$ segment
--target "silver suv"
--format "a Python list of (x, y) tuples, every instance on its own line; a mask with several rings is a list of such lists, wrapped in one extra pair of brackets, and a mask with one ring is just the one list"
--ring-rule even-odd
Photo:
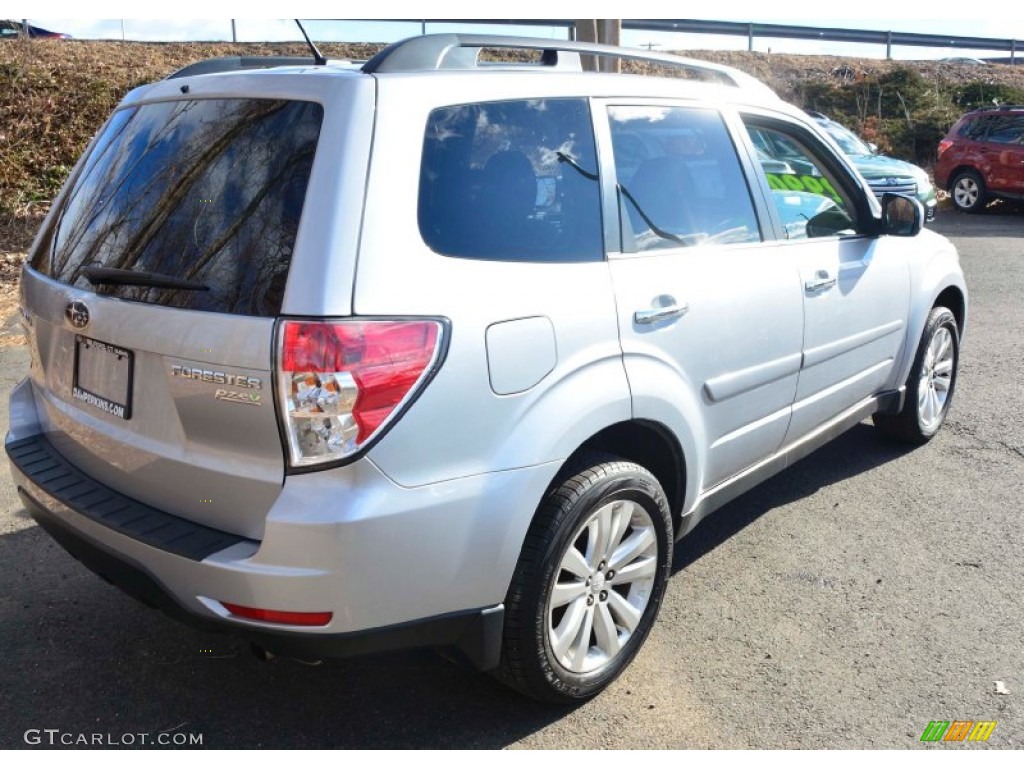
[[(30, 376), (13, 390), (6, 447), (21, 498), (42, 527), (83, 563), (132, 594), (188, 622), (237, 633), (270, 652), (315, 659), (414, 646), (446, 646), (535, 698), (569, 702), (596, 695), (629, 664), (653, 626), (671, 569), (673, 544), (712, 511), (870, 415), (887, 435), (922, 444), (938, 431), (951, 404), (968, 301), (963, 276), (951, 243), (921, 228), (923, 210), (916, 200), (888, 195), (880, 201), (814, 121), (738, 71), (674, 57), (547, 40), (441, 35), (393, 44), (367, 63), (277, 65), (240, 59), (206, 62), (129, 94), (95, 138), (52, 208), (22, 276), (22, 314), (31, 354)], [(583, 72), (580, 56), (618, 57), (685, 71), (689, 78)], [(756, 151), (752, 133), (787, 140), (802, 158), (781, 163)], [(480, 49), (527, 49), (532, 64), (477, 63)]]

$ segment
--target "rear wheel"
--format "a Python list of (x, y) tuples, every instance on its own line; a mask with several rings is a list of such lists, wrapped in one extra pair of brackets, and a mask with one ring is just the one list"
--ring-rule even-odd
[(984, 182), (979, 174), (972, 170), (964, 170), (957, 173), (950, 187), (952, 199), (955, 207), (964, 212), (973, 213), (980, 211), (987, 204), (987, 197)]
[(912, 369), (908, 377), (906, 396), (903, 408), (898, 414), (876, 414), (873, 418), (875, 425), (888, 435), (905, 442), (922, 445), (936, 434), (944, 422), (952, 401), (957, 376), (959, 357), (959, 330), (954, 315), (948, 308), (937, 306), (932, 309), (925, 326)]
[(658, 481), (642, 466), (615, 459), (597, 461), (564, 481), (545, 498), (528, 534), (508, 593), (500, 679), (522, 692), (539, 699), (561, 703), (581, 701), (596, 695), (614, 680), (635, 656), (650, 630), (660, 605), (671, 566), (672, 523), (667, 500)]

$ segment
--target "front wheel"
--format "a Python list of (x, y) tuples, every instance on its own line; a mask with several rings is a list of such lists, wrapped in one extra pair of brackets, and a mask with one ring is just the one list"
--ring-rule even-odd
[(976, 213), (986, 206), (987, 198), (984, 182), (979, 174), (971, 170), (965, 170), (959, 172), (953, 180), (950, 189), (953, 202), (956, 208), (966, 213)]
[(613, 459), (598, 462), (566, 479), (545, 498), (530, 528), (508, 593), (500, 679), (529, 696), (558, 703), (580, 702), (597, 694), (615, 679), (636, 655), (650, 630), (659, 609), (671, 567), (672, 524), (668, 503), (660, 484), (645, 468), (630, 462)]
[(913, 365), (908, 378), (906, 396), (903, 408), (898, 414), (876, 414), (873, 418), (875, 425), (888, 435), (904, 442), (923, 444), (932, 438), (943, 424), (951, 404), (957, 377), (959, 357), (959, 330), (953, 313), (946, 307), (937, 306), (932, 309), (927, 320)]

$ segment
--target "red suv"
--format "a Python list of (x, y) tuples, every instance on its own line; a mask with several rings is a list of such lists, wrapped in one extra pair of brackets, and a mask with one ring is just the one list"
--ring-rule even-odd
[(978, 212), (992, 199), (1024, 200), (1024, 105), (1008, 106), (980, 109), (963, 116), (939, 144), (937, 161), (934, 171), (936, 185), (949, 191), (955, 206), (961, 211)]

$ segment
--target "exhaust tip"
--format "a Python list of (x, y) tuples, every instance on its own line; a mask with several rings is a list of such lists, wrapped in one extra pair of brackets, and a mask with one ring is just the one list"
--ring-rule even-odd
[(275, 655), (263, 647), (255, 643), (250, 643), (250, 650), (257, 660), (264, 662), (268, 662), (275, 658)]

